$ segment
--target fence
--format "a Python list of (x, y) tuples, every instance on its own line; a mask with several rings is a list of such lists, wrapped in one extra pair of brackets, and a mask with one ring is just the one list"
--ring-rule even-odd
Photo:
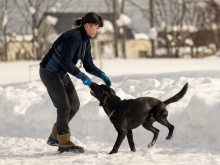
[(38, 68), (39, 66), (39, 64), (33, 64), (29, 65), (29, 82), (33, 81), (32, 80), (32, 68), (37, 66)]

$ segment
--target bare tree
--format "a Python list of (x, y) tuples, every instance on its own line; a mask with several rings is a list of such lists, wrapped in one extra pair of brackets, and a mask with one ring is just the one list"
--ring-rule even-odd
[(167, 50), (167, 54), (169, 57), (172, 51), (171, 50), (171, 41), (169, 37), (168, 36), (168, 23), (169, 25), (168, 18), (168, 13), (166, 9), (166, 5), (164, 1), (155, 1), (155, 6), (157, 13), (157, 18), (159, 18), (155, 20), (155, 21), (157, 25), (157, 26), (161, 28), (161, 32), (163, 35), (163, 39), (165, 39), (165, 43), (164, 41), (163, 45), (166, 46)]
[[(198, 47), (201, 45), (198, 42), (198, 38), (200, 38), (199, 40), (201, 40), (200, 32), (199, 34), (198, 29), (200, 31), (209, 27), (206, 26), (211, 23), (208, 22), (210, 19), (210, 13), (207, 9), (205, 1), (201, 1), (189, 0), (186, 3), (187, 12), (186, 13), (185, 20), (185, 24), (190, 25), (188, 29), (188, 35), (187, 35), (183, 38), (183, 42), (186, 39), (191, 39), (193, 43), (187, 45), (190, 46), (191, 50), (191, 57), (194, 58), (198, 57)], [(196, 53), (195, 51), (196, 49)]]
[(112, 4), (112, 0), (106, 0), (104, 1), (107, 8), (107, 13), (111, 13), (112, 9), (111, 11), (113, 5)]
[[(140, 1), (138, 2), (139, 1), (133, 0), (127, 0), (127, 2), (136, 8), (141, 12), (144, 19), (146, 19), (146, 20), (150, 26), (150, 30), (153, 30), (155, 27), (155, 21), (154, 6), (155, 0), (148, 0), (148, 5), (147, 3), (143, 5), (140, 5)], [(155, 57), (155, 38), (151, 38), (150, 41), (151, 39), (151, 53), (152, 57)], [(141, 2), (145, 2), (143, 1), (141, 1)]]
[(183, 21), (185, 16), (186, 10), (186, 6), (185, 1), (182, 1), (181, 5), (180, 5), (182, 9), (181, 10), (181, 14), (179, 16), (179, 20), (177, 22), (177, 26), (179, 26), (179, 30), (177, 32), (176, 37), (177, 39), (175, 53), (175, 57), (177, 58), (179, 57), (179, 53), (180, 49), (183, 45), (184, 41), (183, 43), (183, 34), (182, 32), (183, 28), (182, 30), (183, 26)]
[(8, 45), (7, 36), (8, 32), (7, 31), (8, 15), (8, 1), (6, 0), (2, 0), (0, 3), (1, 12), (0, 16), (1, 16), (0, 22), (1, 26), (0, 31), (2, 32), (3, 36), (3, 49), (2, 54), (0, 50), (0, 61), (7, 61), (7, 53)]
[(210, 27), (210, 29), (213, 29), (214, 36), (213, 36), (217, 50), (220, 49), (220, 37), (219, 39), (220, 35), (220, 2), (215, 0), (209, 0), (208, 2), (207, 0), (206, 12), (210, 15), (209, 20), (210, 20), (209, 25), (213, 25), (215, 27)]
[[(155, 21), (154, 14), (154, 0), (149, 0), (149, 4), (150, 18), (150, 28), (154, 28), (154, 19)], [(152, 52), (151, 50), (152, 54), (151, 52), (153, 58), (154, 56), (155, 58), (155, 41), (152, 37), (151, 40), (151, 48)]]
[[(193, 33), (189, 31), (186, 33), (186, 25), (191, 26), (202, 28), (208, 25), (205, 25), (210, 18), (211, 17), (210, 12), (206, 12), (209, 10), (203, 10), (200, 6), (199, 8), (199, 3), (204, 2), (206, 3), (210, 1), (213, 2), (217, 2), (214, 0), (168, 0), (164, 1), (158, 0), (148, 0), (148, 5), (140, 5), (140, 1), (130, 0), (125, 0), (130, 4), (140, 10), (143, 16), (149, 24), (151, 28), (156, 28), (160, 30), (160, 34), (163, 34), (163, 43), (167, 50), (167, 57), (174, 57), (178, 58), (180, 56), (180, 52), (181, 48), (185, 46), (185, 39), (190, 38), (193, 42), (196, 38), (197, 33)], [(193, 48), (197, 45), (190, 45), (192, 50), (191, 53), (192, 57), (194, 57), (194, 53)], [(152, 45), (152, 53), (154, 57), (154, 43), (151, 39)], [(220, 18), (217, 13), (213, 12), (216, 17), (214, 19)], [(216, 38), (216, 42), (218, 42), (218, 38)], [(217, 11), (219, 7), (214, 10)], [(214, 31), (217, 33), (217, 30)], [(218, 5), (213, 5), (216, 6)]]
[[(105, 4), (107, 8), (107, 13), (111, 13), (113, 10), (113, 17), (112, 21), (114, 30), (114, 40), (113, 45), (115, 57), (117, 57), (119, 56), (118, 47), (120, 41), (121, 43), (122, 57), (125, 58), (126, 58), (126, 32), (127, 26), (125, 25), (122, 26), (122, 32), (123, 33), (119, 34), (119, 28), (117, 24), (116, 23), (117, 19), (119, 18), (119, 14), (124, 14), (125, 12), (125, 0), (122, 0), (119, 4), (119, 1), (117, 0), (105, 0)], [(119, 40), (119, 36), (120, 38), (122, 40)]]
[(143, 16), (146, 20), (150, 20), (149, 11), (146, 7), (148, 6), (141, 6), (135, 1), (137, 0), (126, 0), (126, 2), (127, 2), (133, 6), (140, 10)]
[[(157, 17), (155, 17), (156, 26), (161, 28), (161, 33), (163, 33), (163, 37), (165, 40), (165, 45), (167, 48), (167, 55), (170, 57), (174, 57), (178, 58), (179, 57), (180, 49), (183, 45), (184, 44), (183, 35), (183, 25), (186, 13), (187, 12), (186, 7), (187, 0), (183, 0), (179, 1), (173, 0), (162, 1), (156, 0), (156, 5), (155, 3)], [(163, 25), (160, 24), (163, 23)]]
[(118, 28), (116, 24), (116, 20), (118, 19), (118, 5), (117, 1), (118, 2), (117, 0), (113, 0), (113, 20), (114, 34), (114, 43), (115, 57), (118, 57)]
[[(157, 27), (160, 27), (161, 22), (163, 22), (164, 26), (161, 30), (161, 35), (163, 32), (163, 37), (165, 40), (165, 44), (164, 44), (167, 48), (167, 54), (171, 57), (179, 57), (180, 52), (180, 48), (186, 46), (190, 46), (191, 50), (191, 57), (198, 57), (198, 47), (202, 45), (204, 46), (208, 46), (208, 42), (207, 45), (204, 45), (206, 39), (202, 36), (207, 36), (208, 29), (211, 29), (211, 26), (214, 21), (214, 16), (219, 18), (218, 14), (214, 12), (213, 8), (207, 7), (207, 3), (215, 0), (183, 0), (179, 1), (171, 0), (164, 1), (156, 0), (156, 7), (157, 15), (156, 19)], [(192, 42), (190, 44), (186, 43), (189, 38)], [(217, 34), (213, 37), (216, 38), (216, 43), (218, 39)], [(172, 41), (166, 36), (172, 36)], [(217, 29), (214, 31), (217, 32)], [(202, 31), (204, 32), (202, 35)], [(166, 2), (166, 4), (163, 3)]]
[[(20, 1), (14, 0), (14, 3), (18, 9), (24, 20), (24, 24), (26, 24), (27, 32), (29, 28), (33, 37), (32, 40), (32, 51), (31, 58), (33, 59), (37, 59), (37, 60), (41, 59), (41, 55), (37, 54), (37, 47), (39, 46), (37, 40), (38, 31), (37, 27), (41, 18), (43, 14), (53, 7), (59, 2), (61, 1), (57, 0), (46, 0), (48, 1), (42, 0), (26, 0)], [(63, 1), (62, 5), (65, 5), (69, 4), (71, 1), (69, 0), (64, 2)], [(62, 7), (65, 8), (64, 6)]]
[[(122, 56), (124, 58), (126, 58), (126, 32), (127, 26), (125, 25), (123, 25), (122, 28), (123, 29), (122, 34), (121, 42)], [(120, 12), (122, 14), (124, 14), (125, 2), (125, 0), (123, 0), (121, 1)]]

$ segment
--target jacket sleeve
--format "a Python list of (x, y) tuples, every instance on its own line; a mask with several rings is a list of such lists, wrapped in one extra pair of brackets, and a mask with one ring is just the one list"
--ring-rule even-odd
[(83, 60), (83, 66), (87, 72), (97, 77), (101, 78), (101, 74), (105, 72), (102, 71), (94, 65), (91, 52), (91, 45), (89, 40), (87, 43), (86, 41), (86, 51), (85, 56)]
[(64, 42), (63, 44), (62, 57), (61, 55), (60, 65), (63, 69), (72, 75), (82, 80), (85, 80), (87, 76), (76, 67), (72, 62), (73, 57), (77, 49), (81, 45), (81, 41), (77, 38), (72, 37), (68, 37)]

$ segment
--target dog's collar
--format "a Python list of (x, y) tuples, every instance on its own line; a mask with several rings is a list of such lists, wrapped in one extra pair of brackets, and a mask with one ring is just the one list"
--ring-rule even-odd
[(115, 109), (114, 109), (108, 117), (110, 118), (113, 114), (117, 108)]
[(120, 105), (120, 102), (119, 105), (110, 113), (108, 117), (110, 118), (116, 110)]

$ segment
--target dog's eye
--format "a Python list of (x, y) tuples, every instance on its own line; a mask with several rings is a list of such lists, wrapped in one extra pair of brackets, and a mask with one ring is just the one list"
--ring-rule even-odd
[(102, 96), (106, 97), (107, 95), (108, 94), (102, 93)]

